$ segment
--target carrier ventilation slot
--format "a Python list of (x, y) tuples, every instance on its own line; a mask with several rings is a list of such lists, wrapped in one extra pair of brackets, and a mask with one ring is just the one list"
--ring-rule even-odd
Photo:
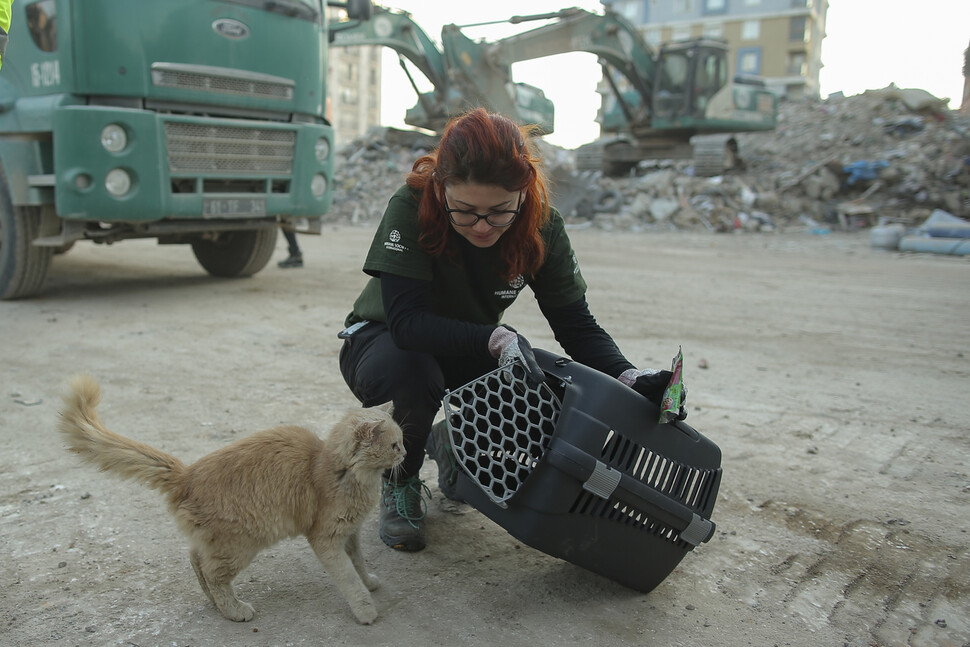
[[(629, 440), (610, 430), (601, 453), (602, 459), (613, 467), (700, 513), (708, 510), (712, 487), (716, 482), (716, 470), (696, 469), (672, 460)], [(611, 499), (607, 500), (588, 492), (581, 492), (569, 512), (600, 517), (637, 528), (661, 538), (688, 547), (687, 543), (682, 541), (677, 530), (655, 520), (645, 513), (629, 505)]]
[(698, 469), (675, 461), (636, 443), (611, 430), (607, 436), (601, 455), (602, 460), (611, 466), (637, 479), (646, 485), (674, 499), (700, 513), (707, 511), (712, 487), (715, 483), (717, 470)]
[(643, 512), (623, 503), (612, 500), (605, 500), (591, 493), (584, 491), (578, 496), (569, 513), (600, 517), (638, 529), (686, 548), (690, 544), (680, 540), (680, 536), (677, 530), (655, 520)]

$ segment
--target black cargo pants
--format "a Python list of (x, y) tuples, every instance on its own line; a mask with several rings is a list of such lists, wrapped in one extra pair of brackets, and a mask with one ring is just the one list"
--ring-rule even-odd
[(402, 427), (407, 455), (401, 467), (400, 478), (407, 478), (418, 474), (423, 463), (425, 446), (433, 422), (441, 405), (446, 389), (455, 389), (495, 369), (498, 361), (487, 357), (442, 357), (424, 353), (402, 350), (395, 345), (386, 324), (374, 322), (364, 327), (345, 340), (339, 355), (339, 366), (344, 379), (357, 399), (366, 407), (392, 402), (394, 406), (393, 418)]

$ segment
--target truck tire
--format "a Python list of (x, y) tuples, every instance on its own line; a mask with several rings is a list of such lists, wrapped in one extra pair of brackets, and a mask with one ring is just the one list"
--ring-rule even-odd
[(275, 249), (278, 232), (277, 227), (268, 227), (259, 229), (229, 232), (221, 234), (213, 240), (199, 240), (192, 243), (193, 253), (200, 264), (211, 276), (231, 278), (251, 276), (264, 268), (269, 261)]
[(46, 278), (52, 255), (52, 249), (48, 247), (38, 247), (31, 244), (39, 234), (41, 216), (39, 207), (15, 207), (12, 202), (4, 176), (0, 175), (0, 299), (9, 300), (33, 296), (40, 292)]

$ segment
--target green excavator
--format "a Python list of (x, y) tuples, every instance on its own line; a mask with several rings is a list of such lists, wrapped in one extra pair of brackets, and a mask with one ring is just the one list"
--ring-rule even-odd
[(420, 99), (404, 118), (407, 124), (436, 131), (452, 116), (479, 105), (527, 123), (535, 123), (547, 134), (554, 130), (554, 107), (539, 87), (513, 82), (511, 68), (514, 63), (570, 52), (588, 52), (596, 55), (603, 68), (603, 80), (610, 90), (604, 97), (597, 120), (601, 127), (601, 139), (576, 150), (579, 168), (598, 168), (608, 175), (623, 175), (644, 159), (693, 158), (695, 174), (705, 176), (718, 175), (740, 162), (735, 133), (775, 129), (778, 99), (757, 80), (730, 79), (727, 43), (714, 39), (694, 39), (665, 45), (657, 51), (645, 41), (635, 26), (614, 12), (594, 13), (578, 8), (512, 18), (498, 22), (521, 23), (543, 20), (547, 24), (495, 41), (469, 39), (460, 26), (449, 24), (442, 28), (440, 49), (407, 14), (378, 8), (372, 20), (333, 35), (336, 45), (368, 44), (389, 46), (412, 63), (431, 81), (434, 91), (421, 93), (402, 59), (402, 63)]

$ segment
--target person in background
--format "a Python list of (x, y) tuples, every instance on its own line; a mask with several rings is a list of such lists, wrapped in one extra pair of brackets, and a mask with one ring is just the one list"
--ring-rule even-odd
[(380, 503), (380, 537), (389, 547), (406, 551), (420, 550), (426, 546), (424, 515), (430, 493), (419, 477), (426, 449), (438, 465), (438, 483), (443, 495), (460, 501), (455, 488), (457, 474), (444, 425), (432, 425), (446, 388), (457, 388), (508, 362), (521, 362), (531, 383), (545, 379), (525, 336), (501, 322), (503, 313), (526, 286), (531, 289), (561, 348), (573, 359), (618, 379), (659, 405), (672, 372), (636, 369), (591, 315), (585, 298), (586, 286), (560, 214), (549, 206), (545, 179), (531, 136), (536, 131), (479, 108), (450, 121), (435, 151), (417, 159), (404, 185), (391, 196), (362, 268), (370, 277), (345, 321), (339, 366), (346, 383), (365, 407), (393, 401), (393, 417), (403, 428), (407, 455), (398, 472), (386, 475)]
[(8, 36), (12, 15), (12, 6), (13, 0), (0, 0), (0, 68), (2, 68), (3, 57), (8, 41)]
[(283, 268), (296, 268), (303, 267), (303, 262), (302, 253), (297, 241), (296, 232), (286, 229), (282, 229), (288, 245), (288, 257), (278, 263), (278, 267)]

